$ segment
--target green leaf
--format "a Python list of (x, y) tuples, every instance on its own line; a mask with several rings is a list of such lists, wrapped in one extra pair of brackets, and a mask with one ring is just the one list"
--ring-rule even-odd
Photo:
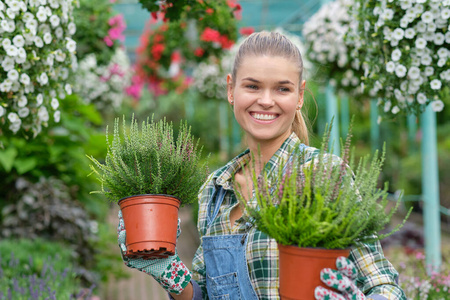
[(23, 174), (35, 168), (37, 164), (37, 162), (36, 157), (32, 157), (30, 158), (21, 158), (17, 159), (14, 161), (14, 165), (19, 175)]
[(17, 156), (18, 152), (16, 148), (14, 148), (10, 147), (10, 148), (0, 152), (0, 162), (6, 172), (10, 172), (14, 163), (14, 161)]

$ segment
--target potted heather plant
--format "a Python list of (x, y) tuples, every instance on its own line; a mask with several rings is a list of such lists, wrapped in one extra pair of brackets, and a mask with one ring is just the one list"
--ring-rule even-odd
[(398, 207), (399, 202), (390, 209), (387, 197), (387, 183), (382, 190), (376, 187), (384, 160), (384, 148), (380, 156), (377, 152), (373, 158), (367, 157), (361, 159), (355, 169), (354, 155), (350, 149), (351, 134), (348, 135), (342, 150), (343, 156), (339, 158), (327, 153), (329, 130), (324, 136), (321, 148), (314, 153), (303, 151), (301, 147), (296, 147), (283, 167), (270, 174), (262, 173), (258, 176), (254, 170), (252, 175), (256, 201), (256, 205), (248, 204), (238, 195), (245, 207), (250, 221), (261, 231), (278, 241), (279, 255), (279, 265), (280, 295), (282, 299), (314, 299), (314, 289), (321, 284), (319, 273), (324, 268), (334, 268), (337, 257), (349, 255), (350, 248), (364, 242), (372, 242), (383, 238), (399, 230), (405, 221), (388, 234), (378, 235), (379, 231), (385, 228)]
[(121, 209), (127, 233), (126, 241), (127, 251), (126, 256), (165, 257), (175, 254), (178, 216), (178, 210), (180, 206), (189, 204), (196, 200), (199, 190), (207, 175), (207, 164), (201, 162), (201, 150), (198, 146), (199, 141), (192, 136), (190, 129), (186, 122), (181, 122), (176, 140), (173, 131), (173, 125), (164, 119), (157, 122), (148, 118), (139, 128), (137, 120), (133, 116), (130, 127), (126, 128), (125, 117), (123, 121), (122, 136), (119, 129), (119, 119), (115, 119), (113, 140), (111, 144), (108, 139), (108, 128), (106, 132), (108, 148), (105, 162), (101, 163), (93, 157), (88, 157), (94, 164), (90, 166), (102, 184), (102, 190), (96, 192), (105, 194), (111, 201), (117, 201)]

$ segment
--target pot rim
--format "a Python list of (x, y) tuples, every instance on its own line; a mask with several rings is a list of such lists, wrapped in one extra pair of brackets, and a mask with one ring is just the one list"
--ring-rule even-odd
[(330, 248), (332, 249), (321, 247), (306, 247), (304, 246), (300, 247), (296, 245), (284, 245), (280, 243), (277, 242), (277, 245), (280, 245), (284, 247), (293, 247), (300, 248), (311, 249), (328, 250), (351, 250), (352, 248), (352, 246), (350, 246), (346, 248)]
[(135, 194), (137, 195), (133, 195), (125, 197), (122, 198), (117, 201), (118, 205), (122, 200), (125, 200), (129, 198), (140, 196), (164, 196), (169, 197), (175, 199), (181, 203), (179, 204), (182, 204), (182, 200), (177, 197), (172, 195), (166, 194)]

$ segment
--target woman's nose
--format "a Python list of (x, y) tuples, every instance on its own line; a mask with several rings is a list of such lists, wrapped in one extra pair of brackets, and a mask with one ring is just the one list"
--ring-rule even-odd
[(273, 97), (270, 90), (264, 90), (263, 93), (260, 94), (260, 96), (257, 101), (258, 104), (264, 107), (269, 107), (273, 106), (274, 102)]

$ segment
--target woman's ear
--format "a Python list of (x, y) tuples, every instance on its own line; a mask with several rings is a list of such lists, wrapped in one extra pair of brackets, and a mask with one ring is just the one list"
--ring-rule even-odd
[(228, 74), (227, 77), (227, 96), (228, 102), (232, 105), (234, 105), (233, 87), (232, 82), (232, 78), (231, 74)]
[(306, 82), (307, 81), (303, 80), (299, 89), (299, 95), (298, 106), (299, 110), (303, 105), (304, 101), (304, 93), (306, 86)]

